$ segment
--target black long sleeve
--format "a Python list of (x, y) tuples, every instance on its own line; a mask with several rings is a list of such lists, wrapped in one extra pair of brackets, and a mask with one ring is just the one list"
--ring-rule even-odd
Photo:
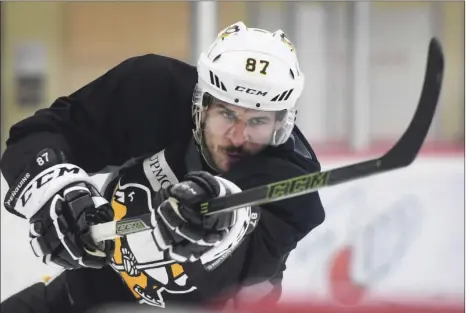
[(116, 66), (100, 77), (68, 96), (58, 98), (49, 108), (41, 109), (31, 116), (15, 124), (10, 130), (7, 147), (0, 163), (0, 169), (9, 184), (14, 180), (37, 152), (47, 147), (63, 151), (69, 162), (77, 165), (89, 172), (95, 172), (108, 165), (118, 165), (133, 157), (159, 150), (180, 136), (190, 136), (192, 126), (190, 105), (192, 94), (197, 78), (197, 73), (194, 67), (170, 58), (151, 54), (128, 59)]

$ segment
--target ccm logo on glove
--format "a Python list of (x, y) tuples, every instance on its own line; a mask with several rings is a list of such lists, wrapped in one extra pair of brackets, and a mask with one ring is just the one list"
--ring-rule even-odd
[(5, 207), (19, 215), (24, 217), (29, 218), (33, 215), (53, 196), (65, 186), (78, 181), (91, 182), (89, 177), (86, 172), (79, 167), (75, 165), (67, 163), (61, 163), (46, 168), (32, 178), (27, 178), (32, 176), (28, 170), (19, 180), (15, 188), (12, 188), (6, 196)]
[(29, 184), (20, 198), (22, 206), (25, 206), (30, 199), (32, 193), (38, 191), (43, 187), (49, 182), (55, 178), (61, 177), (61, 176), (78, 174), (81, 169), (76, 166), (68, 164), (69, 165), (56, 165), (50, 170), (38, 177)]

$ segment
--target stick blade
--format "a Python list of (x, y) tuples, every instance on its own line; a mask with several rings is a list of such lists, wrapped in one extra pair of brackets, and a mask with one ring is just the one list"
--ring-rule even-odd
[(441, 89), (444, 69), (444, 57), (440, 43), (434, 36), (430, 41), (427, 59), (427, 64), (423, 86), (419, 102), (412, 120), (409, 126), (403, 135), (392, 149), (383, 156), (380, 161), (383, 168), (389, 169), (407, 166), (413, 162), (424, 142), (433, 119), (436, 109)]

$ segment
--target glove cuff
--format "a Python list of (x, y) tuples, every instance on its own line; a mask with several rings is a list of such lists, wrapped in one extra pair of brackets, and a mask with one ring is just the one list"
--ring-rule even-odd
[[(226, 237), (216, 246), (209, 250), (200, 257), (200, 260), (204, 267), (208, 271), (212, 271), (225, 261), (238, 246), (242, 241), (246, 234), (251, 217), (251, 207), (247, 206), (236, 210), (236, 219), (234, 224), (229, 231)], [(236, 193), (241, 192), (241, 189), (232, 182), (224, 178), (218, 176), (214, 176), (225, 188), (230, 193)]]

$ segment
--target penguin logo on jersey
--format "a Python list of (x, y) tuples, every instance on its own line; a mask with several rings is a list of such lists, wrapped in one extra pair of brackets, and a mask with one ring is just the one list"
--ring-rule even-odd
[[(167, 294), (184, 294), (192, 292), (198, 288), (194, 286), (189, 285), (187, 276), (182, 265), (177, 263), (166, 256), (166, 254), (157, 247), (152, 237), (152, 232), (148, 230), (115, 239), (115, 250), (112, 262), (112, 266), (121, 276), (133, 294), (140, 302), (159, 307), (165, 308), (165, 303), (164, 296)], [(112, 201), (112, 205), (115, 215), (115, 220), (119, 220), (124, 217), (129, 217), (142, 213), (140, 207), (152, 209), (152, 204), (151, 191), (146, 186), (135, 183), (130, 183), (121, 185), (121, 179), (116, 188)]]

